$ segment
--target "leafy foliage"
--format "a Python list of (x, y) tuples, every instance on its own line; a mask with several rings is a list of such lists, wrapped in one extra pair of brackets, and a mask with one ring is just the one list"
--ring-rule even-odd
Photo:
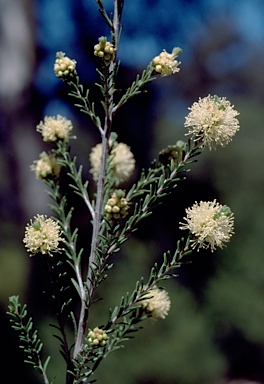
[(37, 330), (33, 330), (33, 322), (31, 317), (28, 317), (27, 308), (25, 304), (22, 308), (19, 300), (19, 296), (12, 296), (9, 300), (9, 310), (7, 313), (10, 315), (11, 319), (12, 328), (19, 332), (20, 346), (24, 351), (26, 355), (25, 363), (32, 365), (34, 369), (40, 373), (43, 377), (44, 383), (48, 384), (49, 382), (46, 375), (46, 372), (50, 357), (48, 357), (43, 364), (40, 357), (43, 346), (43, 344), (39, 338)]

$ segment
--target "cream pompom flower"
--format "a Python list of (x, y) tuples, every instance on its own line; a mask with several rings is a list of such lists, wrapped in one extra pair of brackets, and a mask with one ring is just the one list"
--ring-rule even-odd
[(181, 49), (179, 48), (174, 48), (172, 52), (173, 53), (169, 53), (165, 50), (155, 57), (154, 58), (151, 63), (156, 73), (160, 74), (163, 77), (168, 76), (172, 74), (174, 74), (180, 71), (180, 68), (177, 66), (180, 64), (176, 59), (179, 55), (181, 53)]
[(65, 118), (60, 115), (57, 115), (57, 118), (53, 117), (45, 116), (44, 121), (41, 121), (38, 125), (36, 129), (36, 131), (41, 133), (44, 141), (47, 142), (55, 142), (59, 140), (63, 141), (68, 142), (68, 141), (70, 137), (70, 132), (71, 132), (73, 128), (72, 123), (71, 121)]
[(149, 313), (153, 318), (158, 319), (158, 318), (165, 319), (165, 318), (168, 314), (171, 306), (171, 302), (168, 293), (163, 289), (161, 289), (155, 286), (156, 287), (151, 288), (143, 299), (137, 303), (139, 304), (143, 307), (145, 311)]
[(190, 112), (185, 119), (185, 125), (188, 129), (187, 135), (193, 135), (196, 141), (202, 141), (204, 146), (208, 146), (210, 150), (215, 149), (217, 145), (224, 146), (228, 144), (239, 129), (239, 123), (236, 117), (239, 114), (225, 97), (221, 98), (209, 95), (207, 97), (199, 98), (198, 102), (193, 103), (192, 107), (189, 108)]
[[(131, 176), (135, 168), (135, 160), (133, 154), (128, 146), (124, 143), (117, 143), (111, 151), (110, 155), (111, 159), (110, 170), (110, 175), (115, 181), (116, 186), (123, 182), (127, 181)], [(90, 159), (91, 167), (90, 172), (92, 173), (94, 181), (97, 181), (99, 176), (101, 160), (102, 150), (102, 144), (100, 143), (93, 147), (90, 154)]]
[(229, 242), (231, 237), (234, 232), (234, 216), (229, 207), (225, 205), (223, 206), (214, 200), (214, 201), (196, 203), (190, 208), (186, 208), (186, 216), (184, 219), (187, 223), (179, 223), (183, 225), (179, 228), (183, 230), (188, 229), (193, 234), (192, 245), (193, 248), (198, 247), (198, 252), (200, 248), (209, 248), (210, 246), (212, 252), (216, 250), (217, 247), (222, 248), (226, 245), (225, 243)]
[(61, 232), (59, 224), (54, 219), (49, 218), (45, 215), (39, 215), (35, 216), (33, 221), (31, 220), (29, 224), (27, 224), (25, 232), (25, 236), (23, 240), (27, 249), (27, 251), (34, 255), (39, 252), (43, 254), (47, 254), (52, 257), (52, 253), (60, 251), (59, 244), (60, 241), (64, 241), (61, 236)]
[(46, 179), (52, 177), (53, 177), (57, 178), (59, 175), (61, 167), (57, 162), (56, 157), (54, 154), (50, 154), (43, 151), (40, 155), (38, 160), (35, 160), (33, 163), (30, 167), (31, 170), (35, 172), (36, 178), (41, 179)]

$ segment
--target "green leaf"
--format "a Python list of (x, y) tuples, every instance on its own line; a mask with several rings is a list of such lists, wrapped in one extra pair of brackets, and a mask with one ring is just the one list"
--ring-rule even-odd
[(112, 312), (111, 315), (111, 321), (113, 322), (117, 316), (117, 315), (119, 311), (119, 307), (117, 305)]
[(51, 358), (52, 357), (48, 356), (43, 366), (43, 371), (46, 372), (47, 368)]
[(79, 285), (78, 284), (72, 277), (71, 280), (71, 281), (75, 288), (80, 298), (82, 299), (82, 297)]

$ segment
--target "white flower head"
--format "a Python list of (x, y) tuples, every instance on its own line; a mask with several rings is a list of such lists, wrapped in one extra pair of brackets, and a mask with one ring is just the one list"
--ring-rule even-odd
[(154, 288), (150, 289), (146, 296), (147, 297), (142, 299), (139, 303), (153, 318), (158, 319), (158, 318), (165, 319), (165, 318), (168, 314), (171, 306), (171, 302), (168, 293), (163, 289), (161, 289), (155, 286)]
[(180, 68), (177, 66), (181, 63), (176, 60), (176, 59), (179, 55), (181, 53), (181, 49), (179, 48), (174, 48), (172, 52), (173, 53), (169, 53), (165, 50), (162, 52), (152, 60), (152, 67), (153, 65), (155, 71), (163, 77), (168, 76), (172, 74), (174, 74), (180, 71)]
[(35, 160), (31, 166), (30, 167), (31, 170), (35, 172), (36, 178), (41, 179), (46, 179), (50, 177), (55, 177), (56, 179), (59, 175), (61, 167), (57, 162), (56, 157), (54, 154), (50, 154), (43, 151), (40, 155), (38, 160)]
[[(135, 168), (135, 160), (133, 154), (128, 146), (124, 143), (119, 143), (114, 146), (111, 152), (110, 176), (115, 179), (115, 184), (116, 186), (123, 182), (127, 181), (131, 176)], [(102, 150), (102, 144), (101, 143), (93, 147), (90, 154), (90, 159), (91, 167), (90, 171), (92, 174), (95, 181), (97, 181), (99, 176), (101, 160)]]
[(44, 141), (47, 142), (55, 142), (59, 140), (63, 141), (68, 142), (70, 137), (70, 132), (71, 132), (73, 128), (72, 123), (71, 121), (59, 115), (56, 116), (58, 117), (51, 117), (45, 116), (44, 121), (41, 121), (38, 125), (36, 129), (36, 131), (41, 133)]
[(34, 255), (39, 252), (43, 254), (47, 254), (52, 257), (52, 253), (60, 251), (59, 244), (60, 241), (64, 241), (61, 236), (61, 232), (60, 227), (58, 223), (45, 215), (39, 215), (39, 214), (33, 218), (35, 220), (31, 220), (29, 224), (27, 224), (25, 232), (25, 236), (23, 240), (27, 249), (27, 251)]
[(192, 207), (186, 209), (186, 216), (184, 219), (187, 223), (179, 223), (183, 225), (179, 228), (183, 230), (188, 229), (193, 234), (192, 245), (193, 248), (198, 247), (198, 251), (201, 248), (209, 248), (210, 246), (212, 253), (218, 247), (223, 248), (234, 233), (234, 216), (229, 207), (225, 205), (223, 206), (219, 204), (215, 199), (214, 201), (195, 203)]
[(208, 146), (210, 150), (215, 149), (217, 145), (226, 146), (231, 141), (233, 137), (239, 129), (239, 122), (236, 117), (239, 114), (225, 97), (221, 98), (209, 95), (207, 97), (199, 98), (198, 102), (193, 103), (192, 107), (189, 108), (190, 112), (185, 119), (185, 125), (188, 129), (187, 135), (193, 135), (196, 141), (202, 141), (204, 146)]

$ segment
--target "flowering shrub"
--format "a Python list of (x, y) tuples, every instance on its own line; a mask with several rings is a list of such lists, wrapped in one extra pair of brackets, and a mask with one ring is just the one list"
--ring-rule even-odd
[[(51, 299), (55, 302), (57, 321), (55, 327), (60, 334), (55, 336), (61, 341), (61, 353), (66, 363), (66, 384), (89, 383), (94, 372), (108, 355), (129, 340), (130, 334), (136, 332), (147, 318), (166, 319), (172, 304), (167, 292), (161, 286), (163, 280), (174, 277), (174, 270), (181, 265), (181, 260), (195, 250), (210, 248), (212, 252), (228, 244), (234, 232), (234, 215), (228, 207), (215, 201), (209, 202), (201, 201), (186, 209), (186, 216), (179, 225), (180, 229), (189, 231), (177, 242), (175, 250), (166, 252), (160, 265), (154, 263), (147, 278), (138, 280), (133, 291), (121, 296), (120, 303), (108, 311), (108, 320), (103, 324), (95, 324), (91, 327), (89, 313), (93, 310), (98, 287), (107, 279), (109, 270), (113, 267), (115, 261), (112, 257), (129, 238), (132, 232), (138, 229), (153, 211), (158, 203), (162, 203), (197, 156), (201, 154), (205, 147), (214, 148), (227, 145), (239, 129), (238, 113), (227, 99), (210, 95), (193, 104), (185, 121), (187, 141), (177, 140), (160, 151), (159, 158), (146, 170), (142, 171), (138, 180), (126, 189), (118, 189), (134, 175), (135, 161), (132, 151), (126, 144), (117, 141), (117, 135), (113, 130), (115, 113), (131, 98), (143, 91), (146, 84), (155, 80), (155, 76), (165, 77), (179, 74), (179, 63), (176, 59), (181, 52), (180, 48), (174, 48), (171, 54), (164, 50), (152, 60), (142, 74), (138, 76), (127, 90), (115, 94), (115, 84), (119, 66), (117, 62), (120, 33), (120, 22), (124, 0), (114, 0), (114, 9), (111, 18), (107, 13), (101, 1), (97, 0), (99, 9), (111, 31), (111, 42), (102, 36), (94, 46), (94, 54), (100, 81), (97, 85), (101, 92), (101, 99), (90, 102), (88, 90), (84, 90), (77, 73), (77, 62), (61, 52), (57, 53), (54, 66), (55, 75), (70, 88), (69, 95), (78, 100), (76, 106), (90, 118), (102, 140), (91, 150), (90, 159), (92, 177), (90, 181), (96, 185), (96, 191), (93, 195), (88, 187), (89, 176), (83, 174), (83, 166), (78, 164), (77, 156), (71, 156), (69, 143), (74, 129), (71, 121), (62, 116), (46, 117), (35, 129), (51, 147), (49, 152), (42, 152), (31, 168), (39, 179), (46, 184), (55, 216), (50, 218), (38, 214), (27, 224), (23, 241), (29, 253), (46, 259), (53, 276), (51, 284), (59, 285)], [(33, 327), (33, 319), (27, 316), (26, 306), (21, 306), (18, 296), (11, 296), (9, 306), (9, 313), (13, 328), (19, 332), (21, 347), (26, 355), (26, 362), (32, 365), (41, 375), (45, 384), (51, 383), (48, 374), (49, 356), (44, 362), (42, 356), (42, 343)], [(78, 241), (78, 228), (74, 226), (72, 219), (74, 207), (69, 205), (60, 183), (65, 180), (76, 193), (76, 199), (82, 199), (92, 228), (92, 235), (87, 249), (81, 248)], [(70, 287), (76, 289), (79, 302), (74, 306), (79, 309), (74, 313), (70, 304), (74, 297), (65, 298)], [(73, 346), (69, 340), (65, 325), (71, 321), (74, 338)], [(95, 112), (94, 104), (103, 106), (103, 117)], [(67, 272), (70, 264), (73, 276)]]

